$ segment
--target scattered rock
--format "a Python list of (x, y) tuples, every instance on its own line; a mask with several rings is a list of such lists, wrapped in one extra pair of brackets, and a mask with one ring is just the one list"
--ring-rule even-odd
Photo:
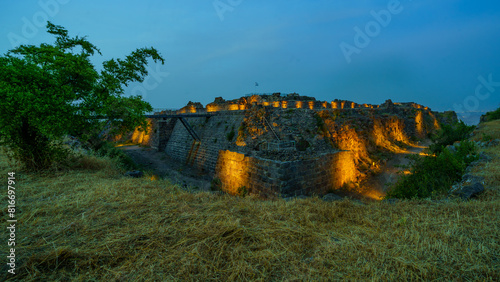
[(448, 145), (447, 147), (446, 145), (446, 149), (452, 154), (455, 154), (457, 152), (456, 147), (457, 146), (452, 145)]
[(467, 200), (474, 197), (478, 195), (484, 191), (484, 186), (483, 184), (479, 182), (475, 182), (474, 184), (465, 186), (458, 185), (451, 194), (458, 197), (462, 198), (463, 200)]
[(468, 184), (474, 182), (483, 182), (484, 180), (484, 178), (483, 177), (477, 176), (470, 174), (464, 174), (462, 177), (462, 182)]
[(124, 176), (126, 176), (136, 178), (140, 178), (144, 176), (144, 173), (141, 171), (129, 171), (124, 174)]
[(467, 200), (474, 197), (478, 195), (484, 191), (484, 178), (479, 176), (474, 175), (469, 173), (467, 173), (462, 176), (462, 181), (458, 184), (453, 185), (448, 194), (455, 197), (459, 197), (464, 200)]

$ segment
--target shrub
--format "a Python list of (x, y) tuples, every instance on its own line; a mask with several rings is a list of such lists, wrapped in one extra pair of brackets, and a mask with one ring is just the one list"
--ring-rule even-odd
[(113, 144), (109, 142), (105, 142), (95, 153), (99, 156), (108, 157), (115, 161), (118, 165), (120, 167), (126, 170), (133, 170), (138, 169), (138, 167), (134, 162), (126, 153), (119, 149), (113, 146)]
[(486, 113), (485, 115), (485, 119), (486, 121), (490, 121), (500, 119), (500, 108), (497, 109), (497, 110), (490, 112)]
[(437, 134), (431, 137), (433, 144), (429, 147), (432, 153), (436, 154), (441, 153), (446, 146), (451, 145), (455, 142), (467, 139), (472, 131), (474, 130), (475, 126), (467, 126), (463, 121), (459, 121), (453, 125), (443, 125), (441, 130), (439, 130)]
[(467, 166), (478, 158), (475, 151), (476, 151), (474, 143), (470, 141), (463, 141), (456, 148), (456, 152), (445, 149), (436, 156), (431, 156), (421, 157), (417, 155), (408, 156), (411, 160), (410, 165), (410, 174), (401, 176), (397, 183), (392, 186), (387, 193), (386, 198), (400, 198), (404, 199), (436, 197), (445, 194), (453, 183), (460, 180)]
[(247, 186), (242, 186), (237, 189), (237, 194), (242, 197), (246, 197), (247, 196), (249, 192), (247, 188), (245, 187)]

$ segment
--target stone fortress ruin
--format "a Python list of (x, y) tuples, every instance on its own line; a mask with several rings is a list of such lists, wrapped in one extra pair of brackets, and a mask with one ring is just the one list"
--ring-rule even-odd
[(404, 146), (422, 140), (439, 128), (441, 124), (456, 121), (456, 114), (452, 112), (437, 113), (417, 103), (394, 103), (389, 100), (380, 105), (360, 104), (345, 100), (321, 101), (294, 93), (285, 95), (275, 93), (271, 95), (253, 95), (227, 101), (219, 97), (205, 107), (199, 103), (190, 102), (180, 110), (158, 112), (149, 117), (150, 128), (147, 133), (138, 129), (130, 136), (133, 142), (149, 146), (165, 153), (177, 161), (185, 163), (211, 175), (223, 191), (235, 195), (244, 191), (270, 199), (279, 197), (323, 195), (349, 185), (361, 183), (382, 166), (384, 161), (381, 153), (399, 153)]

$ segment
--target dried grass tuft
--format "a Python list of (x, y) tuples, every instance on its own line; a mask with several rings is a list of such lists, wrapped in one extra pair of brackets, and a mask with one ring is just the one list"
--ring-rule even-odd
[[(211, 194), (207, 192), (189, 193), (163, 179), (152, 180), (147, 177), (136, 179), (122, 177), (106, 160), (92, 157), (81, 161), (79, 170), (61, 172), (56, 175), (39, 175), (17, 172), (17, 209), (18, 225), (16, 241), (17, 275), (12, 278), (3, 266), (0, 278), (28, 281), (73, 280), (87, 281), (106, 280), (163, 280), (176, 281), (207, 280), (228, 281), (233, 280), (282, 281), (305, 280), (367, 280), (499, 280), (500, 266), (499, 241), (500, 203), (498, 194), (489, 189), (476, 200), (466, 202), (454, 201), (439, 203), (425, 200), (403, 201), (392, 204), (381, 202), (367, 202), (363, 204), (354, 201), (324, 202), (317, 198), (308, 199), (263, 201), (250, 197), (245, 198)], [(498, 185), (498, 158), (484, 170), (488, 177), (488, 185)], [(3, 155), (0, 159), (0, 171), (4, 176), (9, 168)], [(7, 233), (2, 231), (0, 241), (7, 242)], [(7, 217), (3, 208), (0, 216)]]

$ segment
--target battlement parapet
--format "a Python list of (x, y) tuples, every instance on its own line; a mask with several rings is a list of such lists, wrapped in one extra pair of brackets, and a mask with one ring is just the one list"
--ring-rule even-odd
[(226, 100), (221, 97), (217, 97), (214, 101), (208, 104), (204, 107), (200, 102), (190, 102), (175, 113), (205, 113), (227, 111), (239, 111), (251, 109), (254, 106), (260, 106), (268, 108), (299, 109), (321, 110), (330, 109), (338, 109), (342, 110), (353, 109), (405, 109), (412, 108), (430, 111), (430, 109), (414, 102), (394, 103), (390, 100), (388, 100), (382, 104), (378, 105), (368, 104), (360, 104), (352, 101), (336, 99), (330, 102), (324, 101), (319, 101), (312, 97), (302, 96), (296, 93), (287, 94), (283, 96), (279, 93), (272, 94), (253, 95), (231, 100)]

